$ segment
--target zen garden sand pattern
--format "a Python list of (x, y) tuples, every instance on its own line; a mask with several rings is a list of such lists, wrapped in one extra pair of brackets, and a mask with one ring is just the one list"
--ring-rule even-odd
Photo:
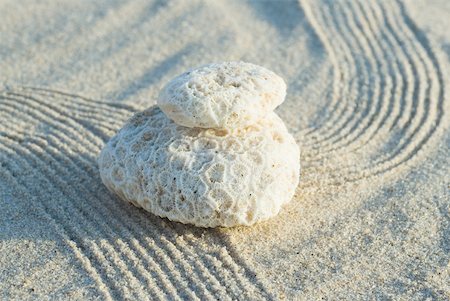
[[(0, 299), (25, 300), (39, 299), (116, 300), (315, 300), (319, 299), (444, 300), (450, 299), (450, 147), (449, 112), (450, 4), (445, 0), (425, 1), (196, 1), (22, 1), (0, 0)], [(302, 174), (293, 198), (274, 218), (249, 227), (203, 229), (160, 218), (126, 203), (108, 191), (101, 181), (96, 158), (104, 145), (134, 113), (155, 105), (160, 89), (172, 78), (188, 69), (212, 62), (243, 60), (269, 68), (287, 82), (286, 100), (276, 111), (301, 149)]]

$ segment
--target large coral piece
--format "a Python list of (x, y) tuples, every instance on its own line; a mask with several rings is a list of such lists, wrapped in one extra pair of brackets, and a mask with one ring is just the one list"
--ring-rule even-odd
[[(185, 121), (180, 125), (178, 118), (183, 121), (189, 120), (189, 111), (196, 111), (195, 104), (192, 110), (192, 99), (187, 99), (185, 108), (181, 97), (176, 94), (177, 100), (172, 100), (183, 114), (166, 116), (169, 106), (158, 103), (161, 108), (153, 107), (134, 115), (117, 134), (104, 147), (99, 157), (100, 174), (105, 185), (123, 199), (154, 214), (171, 220), (203, 227), (250, 225), (276, 215), (280, 210), (282, 205), (290, 200), (298, 183), (300, 170), (299, 157), (299, 148), (281, 120), (271, 109), (264, 114), (258, 111), (264, 118), (247, 117), (251, 112), (251, 107), (243, 111), (230, 109), (221, 115), (213, 111), (214, 116), (231, 116), (230, 112), (238, 114), (233, 119), (237, 122), (228, 128), (201, 128), (198, 123), (196, 127), (187, 127)], [(233, 62), (207, 66), (190, 72), (201, 74), (198, 70), (216, 70), (219, 74), (224, 68), (231, 74), (242, 74), (241, 67), (247, 71), (252, 65), (262, 79), (264, 68), (246, 63)], [(263, 87), (258, 91), (253, 91), (255, 107), (268, 108), (263, 102), (274, 104), (283, 100), (266, 98), (271, 88)], [(220, 91), (214, 98), (217, 106), (230, 103), (230, 99), (223, 99), (228, 86), (217, 87), (216, 82), (210, 91)], [(251, 125), (237, 126), (241, 121), (245, 122), (255, 119)], [(180, 86), (179, 77), (167, 86)], [(286, 91), (279, 91), (273, 97), (278, 98)], [(243, 101), (245, 93), (237, 98), (245, 103), (251, 100)], [(278, 82), (280, 78), (266, 70)], [(236, 77), (235, 83), (239, 85), (241, 77)], [(186, 89), (192, 89), (187, 81), (185, 85)], [(201, 122), (196, 118), (191, 118), (192, 122)], [(164, 98), (164, 104), (171, 102)], [(197, 75), (199, 82), (203, 79)], [(212, 101), (209, 97), (205, 102)], [(202, 102), (200, 97), (196, 102)], [(241, 117), (240, 112), (246, 112)], [(217, 120), (212, 118), (204, 120)]]

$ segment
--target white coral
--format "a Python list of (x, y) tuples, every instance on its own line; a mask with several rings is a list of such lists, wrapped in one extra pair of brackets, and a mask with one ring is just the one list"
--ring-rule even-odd
[(298, 183), (299, 173), (299, 148), (277, 115), (273, 113), (253, 126), (229, 132), (211, 129), (206, 130), (179, 126), (169, 119), (158, 108), (154, 107), (134, 116), (104, 148), (100, 154), (99, 161), (102, 179), (106, 186), (124, 199), (157, 215), (172, 220), (204, 227), (249, 225), (277, 214), (283, 204), (290, 200)]
[[(265, 118), (255, 118), (253, 124), (226, 129), (190, 127), (183, 126), (168, 118), (160, 108), (152, 107), (145, 111), (135, 114), (116, 135), (105, 146), (99, 156), (99, 166), (102, 180), (107, 187), (124, 199), (157, 215), (171, 220), (203, 227), (250, 225), (278, 214), (282, 205), (291, 199), (298, 184), (300, 168), (299, 157), (299, 148), (281, 120), (274, 112), (269, 111), (264, 114)], [(283, 101), (271, 99), (270, 104)]]
[(160, 108), (167, 116), (178, 124), (189, 127), (214, 128), (237, 128), (253, 124), (265, 116), (283, 102), (286, 94), (286, 85), (281, 77), (262, 67), (253, 64), (241, 62), (226, 62), (218, 64), (210, 64), (182, 74), (170, 81), (161, 91), (157, 103)]

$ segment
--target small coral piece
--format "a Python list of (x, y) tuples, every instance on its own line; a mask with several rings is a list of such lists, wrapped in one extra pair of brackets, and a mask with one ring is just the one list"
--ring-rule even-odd
[(168, 117), (178, 124), (189, 127), (214, 128), (232, 129), (251, 125), (271, 112), (284, 101), (286, 93), (286, 85), (282, 78), (271, 71), (253, 64), (240, 62), (227, 62), (218, 64), (210, 64), (182, 74), (171, 81), (163, 88), (159, 96), (157, 104)]
[[(282, 205), (291, 199), (298, 184), (300, 168), (299, 157), (299, 149), (293, 138), (288, 132), (282, 120), (271, 110), (263, 114), (264, 118), (251, 116), (252, 123), (228, 128), (215, 128), (187, 127), (185, 122), (180, 124), (178, 118), (168, 118), (166, 110), (155, 106), (134, 115), (117, 134), (105, 146), (101, 152), (98, 160), (102, 180), (107, 187), (123, 199), (154, 214), (171, 220), (203, 227), (250, 225), (276, 215), (280, 210)], [(243, 77), (236, 76), (235, 81), (239, 85), (241, 78), (245, 83), (251, 82), (249, 70), (266, 70), (261, 67), (245, 63), (224, 63), (201, 68), (190, 72), (197, 74), (196, 78), (205, 83), (212, 70), (227, 70), (227, 80), (232, 82), (232, 74), (247, 74)], [(229, 99), (219, 98), (237, 94), (227, 94), (224, 83), (219, 89), (215, 86), (209, 90), (217, 97), (215, 103), (219, 108), (222, 102), (229, 103)], [(180, 99), (177, 104), (184, 115), (183, 120), (197, 121), (189, 117), (189, 112)], [(259, 98), (255, 101), (254, 108), (264, 101), (273, 105), (284, 100)], [(186, 101), (196, 109), (202, 98), (197, 96), (196, 101)], [(259, 90), (266, 94), (271, 88), (263, 85)], [(201, 77), (202, 72), (206, 72), (205, 81)], [(252, 114), (251, 106), (245, 114)], [(276, 99), (280, 96), (278, 92), (273, 94)], [(235, 108), (225, 106), (230, 112)], [(209, 102), (212, 98), (205, 98), (205, 102)], [(247, 89), (243, 94), (249, 96)], [(255, 89), (254, 95), (260, 95)]]

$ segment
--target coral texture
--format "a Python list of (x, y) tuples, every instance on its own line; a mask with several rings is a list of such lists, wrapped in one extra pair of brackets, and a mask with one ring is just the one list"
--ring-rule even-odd
[(231, 131), (211, 129), (188, 128), (178, 125), (166, 117), (160, 109), (153, 107), (133, 116), (121, 130), (109, 141), (100, 154), (99, 163), (102, 179), (106, 186), (122, 198), (159, 216), (172, 220), (204, 227), (249, 225), (276, 215), (283, 204), (291, 200), (299, 178), (299, 148), (279, 117), (274, 113), (270, 113), (266, 118), (251, 126)]
[(282, 78), (267, 69), (253, 64), (241, 62), (226, 62), (217, 64), (210, 64), (182, 74), (170, 81), (162, 90), (159, 96), (157, 104), (166, 115), (178, 124), (189, 127), (214, 128), (237, 128), (253, 124), (265, 116), (283, 102), (286, 94), (286, 85)]

